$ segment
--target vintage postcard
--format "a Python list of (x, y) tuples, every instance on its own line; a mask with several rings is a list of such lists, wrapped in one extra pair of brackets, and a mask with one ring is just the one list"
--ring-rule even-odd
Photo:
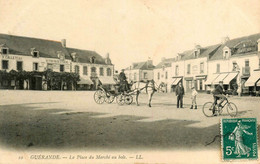
[(25, 163), (170, 163), (218, 163), (231, 162), (258, 163), (259, 151), (258, 147), (260, 96), (260, 1), (256, 0), (162, 0), (43, 0), (0, 0), (0, 164)]

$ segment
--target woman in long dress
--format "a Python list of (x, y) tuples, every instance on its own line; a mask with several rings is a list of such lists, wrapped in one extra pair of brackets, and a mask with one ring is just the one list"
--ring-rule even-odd
[(250, 128), (250, 126), (244, 125), (240, 122), (242, 121), (240, 119), (237, 123), (237, 125), (234, 130), (229, 137), (232, 140), (233, 137), (235, 137), (235, 150), (234, 154), (237, 154), (239, 158), (242, 155), (247, 155), (248, 157), (251, 150), (251, 148), (247, 147), (244, 143), (243, 137), (243, 133), (248, 134), (246, 135), (251, 135), (253, 134), (245, 130)]

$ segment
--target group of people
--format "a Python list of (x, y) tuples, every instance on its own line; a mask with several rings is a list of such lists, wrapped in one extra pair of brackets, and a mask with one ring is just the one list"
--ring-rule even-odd
[[(221, 105), (221, 104), (225, 99), (225, 92), (223, 86), (223, 81), (219, 81), (219, 85), (217, 86), (213, 92), (213, 97), (214, 99), (212, 113), (213, 111), (213, 116), (217, 116), (216, 109), (216, 105)], [(178, 86), (176, 88), (177, 104), (177, 108), (183, 108), (183, 103), (184, 89), (181, 82), (179, 82)], [(191, 100), (192, 100), (190, 109), (197, 109), (197, 103), (196, 101), (198, 93), (194, 87), (192, 87)], [(222, 100), (219, 102), (218, 104), (218, 100)]]
[[(176, 88), (175, 93), (176, 91), (177, 101), (177, 108), (183, 108), (183, 99), (184, 93), (185, 95), (184, 89), (181, 82), (179, 82), (178, 86)], [(190, 109), (193, 109), (194, 106), (194, 109), (197, 109), (197, 104), (196, 100), (198, 93), (195, 88), (196, 87), (192, 87), (191, 100), (192, 100)]]
[[(224, 94), (225, 94), (223, 86), (223, 81), (220, 81), (218, 86), (217, 86), (213, 92), (214, 103), (212, 112), (214, 116), (218, 115), (216, 113), (215, 105), (217, 105), (217, 101), (221, 99), (222, 100), (224, 100)], [(176, 88), (175, 93), (176, 91), (177, 101), (177, 108), (183, 108), (183, 97), (185, 93), (184, 88), (181, 81), (179, 83)], [(127, 81), (127, 78), (124, 72), (124, 70), (123, 68), (119, 75), (119, 81), (120, 87), (122, 92), (128, 92), (130, 89), (129, 85)], [(197, 109), (197, 101), (196, 101), (198, 93), (195, 88), (196, 87), (192, 87), (191, 98), (191, 105), (190, 109)], [(221, 104), (222, 102), (218, 103)]]

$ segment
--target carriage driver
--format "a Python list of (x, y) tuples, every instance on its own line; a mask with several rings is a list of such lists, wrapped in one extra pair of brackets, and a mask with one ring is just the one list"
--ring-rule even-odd
[(124, 72), (124, 69), (122, 69), (119, 75), (119, 78), (121, 91), (126, 92), (124, 91), (129, 91), (129, 87), (128, 83), (126, 79), (126, 76)]

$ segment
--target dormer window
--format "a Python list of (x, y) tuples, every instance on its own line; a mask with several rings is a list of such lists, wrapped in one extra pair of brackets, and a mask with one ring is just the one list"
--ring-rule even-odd
[(1, 50), (2, 54), (8, 54), (9, 53), (9, 49), (5, 47), (4, 46)]
[(78, 57), (76, 53), (71, 53), (73, 63), (74, 62), (78, 62)]
[(65, 60), (65, 55), (60, 51), (57, 52), (57, 57), (61, 60)]
[(224, 47), (223, 52), (223, 59), (229, 59), (231, 51), (230, 52), (230, 48), (226, 47)]
[(93, 55), (90, 59), (90, 63), (95, 63), (95, 57)]
[(165, 70), (165, 66), (163, 64), (162, 68), (163, 72)]
[(197, 58), (198, 58), (198, 51), (196, 49), (194, 52), (194, 57)]
[(33, 57), (39, 57), (39, 51), (33, 51)]

